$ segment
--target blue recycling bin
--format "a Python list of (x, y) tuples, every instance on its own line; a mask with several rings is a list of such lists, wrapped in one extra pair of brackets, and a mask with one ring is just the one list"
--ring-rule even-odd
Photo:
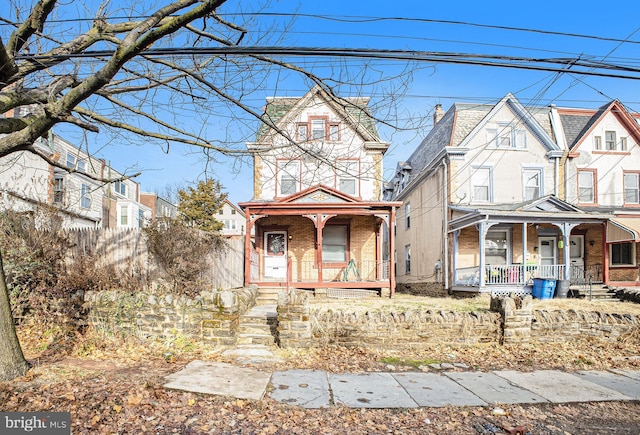
[(554, 294), (556, 284), (556, 280), (551, 279), (547, 279), (535, 278), (532, 291), (533, 297), (539, 299), (552, 299)]

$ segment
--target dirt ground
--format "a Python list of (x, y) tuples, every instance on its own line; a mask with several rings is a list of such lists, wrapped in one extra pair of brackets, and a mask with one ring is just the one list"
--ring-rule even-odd
[[(327, 409), (309, 410), (276, 402), (267, 397), (260, 401), (242, 400), (168, 390), (161, 387), (164, 376), (180, 369), (191, 360), (198, 359), (238, 363), (222, 356), (222, 348), (211, 349), (186, 340), (144, 341), (131, 337), (122, 337), (91, 331), (81, 336), (33, 325), (19, 327), (22, 346), (33, 367), (27, 375), (11, 382), (0, 383), (0, 409), (4, 411), (70, 411), (72, 418), (72, 433), (243, 434), (496, 434), (519, 433), (564, 435), (569, 434), (640, 434), (640, 403), (636, 401), (534, 405), (495, 405), (488, 407), (460, 407), (401, 409), (350, 409), (338, 406)], [(319, 369), (331, 372), (410, 371), (427, 362), (457, 362), (467, 364), (470, 370), (517, 370), (554, 369), (567, 371), (616, 368), (640, 370), (640, 331), (613, 343), (583, 340), (565, 344), (531, 344), (515, 346), (483, 345), (436, 345), (413, 351), (395, 352), (361, 348), (326, 347), (312, 350), (276, 350), (280, 361), (256, 366), (268, 370), (296, 368)], [(608, 304), (603, 307), (593, 304), (570, 308), (633, 314), (640, 317), (640, 306), (626, 303)], [(431, 308), (443, 304), (442, 308), (464, 310), (481, 310), (485, 301), (457, 300), (430, 300)], [(390, 300), (378, 300), (379, 305), (411, 303), (410, 298), (401, 297)], [(374, 302), (367, 301), (361, 309), (371, 309)], [(547, 302), (545, 309), (555, 309)], [(354, 302), (349, 308), (359, 309)]]

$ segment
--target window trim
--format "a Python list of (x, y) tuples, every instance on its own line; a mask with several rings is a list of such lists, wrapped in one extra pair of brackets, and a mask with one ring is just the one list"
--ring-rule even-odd
[[(577, 201), (578, 205), (593, 205), (598, 203), (598, 198), (597, 179), (598, 181), (597, 173), (597, 169), (593, 168), (578, 168), (576, 172), (577, 172), (576, 180), (577, 192), (576, 190), (577, 197)], [(586, 202), (582, 200), (580, 193), (581, 188), (580, 181), (580, 173), (591, 173), (592, 186), (593, 194), (593, 202)]]
[[(626, 207), (640, 207), (640, 170), (623, 170), (623, 205)], [(636, 194), (638, 198), (638, 202), (627, 202), (627, 194), (626, 196), (627, 187), (625, 181), (626, 175), (635, 175), (637, 184), (635, 187)]]
[[(612, 268), (621, 268), (636, 267), (637, 262), (636, 261), (636, 242), (622, 242), (620, 243), (611, 243), (609, 247), (609, 266)], [(614, 263), (614, 247), (621, 246), (624, 245), (630, 245), (630, 257), (631, 263)]]
[[(526, 201), (538, 199), (544, 196), (544, 168), (540, 167), (522, 167), (522, 185), (523, 201)], [(526, 190), (527, 192), (527, 180), (526, 173), (528, 172), (533, 173), (533, 172), (537, 173), (538, 177), (538, 195), (534, 198), (527, 199)]]
[(410, 275), (411, 273), (411, 244), (408, 244), (404, 246), (404, 253), (405, 271), (405, 275)]
[[(472, 203), (493, 203), (493, 166), (472, 166), (472, 171), (470, 179), (470, 194)], [(488, 170), (488, 186), (487, 199), (476, 199), (475, 194), (475, 190), (476, 184), (474, 184), (475, 177), (478, 175), (479, 170)]]
[[(309, 139), (315, 141), (317, 140), (322, 141), (326, 140), (328, 136), (327, 132), (328, 124), (328, 116), (309, 116), (309, 125), (310, 127), (308, 131), (309, 135)], [(322, 137), (315, 137), (314, 132), (314, 122), (318, 122), (322, 120)]]
[[(89, 185), (85, 184), (81, 184), (80, 205), (81, 208), (86, 209), (91, 209), (92, 201), (91, 192), (91, 188)], [(89, 202), (87, 203), (89, 204), (85, 204), (85, 201)]]
[(602, 151), (602, 136), (598, 135), (594, 135), (593, 137), (594, 141), (594, 148), (592, 148), (596, 151)]
[(406, 202), (404, 207), (404, 211), (405, 215), (404, 218), (405, 226), (405, 230), (407, 230), (411, 228), (411, 213), (410, 202)]
[[(617, 151), (617, 135), (615, 130), (605, 130), (605, 143), (604, 143), (606, 152), (607, 151)], [(608, 140), (608, 135), (612, 135), (612, 140)]]
[[(305, 142), (308, 140), (309, 136), (308, 131), (309, 133), (309, 127), (308, 123), (302, 123), (302, 122), (296, 124), (296, 140), (300, 142)], [(300, 134), (301, 132), (301, 128), (304, 128), (304, 137)]]
[[(320, 259), (319, 259), (323, 266), (324, 267), (343, 267), (347, 265), (351, 258), (350, 257), (351, 244), (350, 237), (351, 231), (350, 227), (350, 223), (345, 221), (338, 221), (334, 222), (328, 223), (322, 228), (322, 254)], [(325, 230), (329, 227), (345, 227), (345, 261), (325, 261), (324, 257), (325, 253)]]
[[(118, 219), (118, 226), (126, 227), (129, 226), (129, 213), (128, 215), (129, 209), (128, 204), (121, 204), (118, 209), (119, 214)], [(124, 217), (124, 221), (123, 223), (123, 219)], [(124, 211), (125, 213), (122, 212)]]
[[(334, 185), (337, 190), (351, 196), (358, 197), (360, 196), (360, 186), (361, 172), (360, 159), (348, 158), (338, 158), (335, 162), (336, 166), (334, 170), (334, 174), (335, 178)], [(340, 187), (340, 183), (342, 179), (354, 181), (354, 193), (344, 192)], [(346, 169), (339, 166), (342, 161), (347, 164), (355, 164), (356, 173), (352, 176), (347, 176), (348, 167)]]
[(65, 176), (54, 176), (52, 190), (53, 194), (52, 201), (53, 204), (59, 204), (64, 205), (65, 195), (64, 196), (65, 190)]
[[(276, 194), (276, 198), (282, 198), (296, 193), (301, 191), (302, 169), (302, 159), (276, 159), (276, 174), (275, 180), (276, 184), (275, 188)], [(282, 181), (280, 171), (282, 171), (281, 166), (280, 167), (281, 162), (285, 162), (283, 168), (288, 164), (292, 162), (298, 162), (298, 178), (296, 181), (295, 177), (292, 177), (295, 183), (295, 191), (291, 193), (282, 193)]]

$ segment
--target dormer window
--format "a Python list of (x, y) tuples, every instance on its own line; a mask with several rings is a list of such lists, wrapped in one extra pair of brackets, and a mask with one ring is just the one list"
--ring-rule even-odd
[(124, 182), (120, 181), (117, 181), (113, 183), (114, 192), (118, 194), (126, 197), (127, 195), (127, 186)]

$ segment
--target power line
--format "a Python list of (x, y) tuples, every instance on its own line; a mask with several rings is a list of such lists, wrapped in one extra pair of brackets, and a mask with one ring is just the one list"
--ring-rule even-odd
[[(602, 72), (601, 70), (619, 71), (640, 73), (640, 68), (604, 63), (581, 58), (537, 58), (480, 54), (407, 50), (352, 48), (296, 47), (229, 46), (231, 47), (186, 47), (149, 49), (140, 54), (144, 56), (171, 56), (236, 55), (244, 56), (267, 55), (299, 57), (327, 57), (385, 59), (420, 62), (462, 64), (557, 72), (566, 72), (570, 69), (573, 74), (639, 80), (640, 76), (609, 72)], [(75, 53), (51, 55), (43, 54), (24, 54), (16, 56), (16, 60), (26, 60), (42, 62), (61, 59), (84, 58), (95, 58), (112, 56), (116, 50), (98, 50)]]

